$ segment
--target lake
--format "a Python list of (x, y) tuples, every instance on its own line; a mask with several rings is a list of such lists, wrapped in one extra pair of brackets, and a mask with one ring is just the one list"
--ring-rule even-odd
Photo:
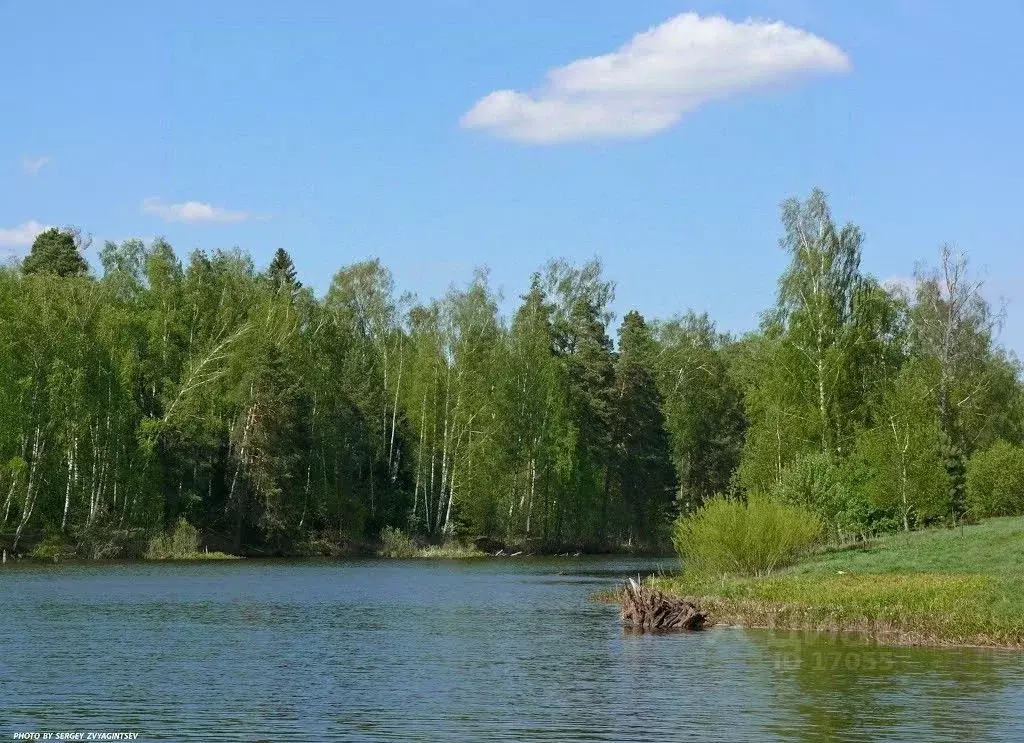
[(255, 561), (178, 564), (10, 565), (0, 571), (0, 739), (30, 731), (133, 731), (141, 741), (639, 741), (664, 740), (793, 741), (869, 740), (892, 741), (1024, 740), (1024, 656), (1013, 652), (887, 648), (848, 639), (724, 628), (684, 635), (632, 636), (622, 632), (615, 607), (591, 602), (587, 596), (628, 576), (674, 565), (646, 560), (602, 558), (518, 559), (457, 562), (352, 561), (346, 562)]

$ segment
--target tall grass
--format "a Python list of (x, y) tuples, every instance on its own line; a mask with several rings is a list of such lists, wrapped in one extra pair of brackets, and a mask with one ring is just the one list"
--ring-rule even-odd
[(207, 559), (232, 559), (231, 555), (220, 552), (199, 551), (199, 531), (183, 518), (178, 520), (173, 530), (169, 533), (157, 535), (150, 539), (148, 547), (145, 553), (145, 560), (184, 560)]
[(441, 544), (420, 546), (414, 538), (400, 529), (393, 527), (385, 527), (380, 534), (380, 548), (377, 553), (379, 557), (404, 559), (415, 558), (450, 559), (460, 559), (484, 557), (485, 553), (470, 546), (466, 546), (455, 541), (451, 541)]
[(383, 528), (380, 534), (381, 547), (378, 552), (378, 556), (390, 558), (411, 558), (417, 555), (418, 547), (414, 540), (402, 530), (391, 526)]
[(766, 575), (777, 569), (791, 564), (820, 538), (823, 525), (815, 514), (803, 507), (786, 504), (761, 494), (753, 493), (744, 501), (718, 495), (709, 500), (697, 512), (676, 521), (673, 543), (688, 569), (707, 574)]

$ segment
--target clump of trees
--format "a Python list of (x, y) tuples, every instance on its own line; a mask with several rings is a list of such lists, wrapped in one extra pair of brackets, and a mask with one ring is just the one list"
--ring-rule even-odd
[(24, 262), (0, 270), (0, 537), (18, 553), (47, 538), (73, 544), (161, 529), (186, 519), (212, 548), (270, 554), (323, 550), (374, 539), (387, 527), (430, 541), (479, 537), (538, 550), (645, 548), (667, 543), (673, 518), (696, 509), (717, 493), (763, 492), (813, 511), (836, 539), (941, 521), (967, 512), (967, 462), (998, 441), (1021, 444), (1022, 412), (1018, 362), (994, 341), (1000, 315), (990, 308), (963, 258), (944, 248), (937, 268), (919, 267), (913, 290), (885, 288), (860, 269), (862, 237), (855, 225), (836, 226), (823, 193), (815, 191), (808, 200), (784, 203), (782, 245), (791, 261), (759, 329), (739, 339), (720, 332), (708, 316), (689, 313), (659, 322), (632, 310), (613, 323), (614, 287), (595, 260), (579, 266), (555, 260), (535, 273), (511, 318), (499, 314), (498, 297), (485, 272), (429, 302), (398, 292), (388, 270), (375, 259), (343, 267), (320, 298), (300, 283), (290, 255), (281, 249), (263, 271), (242, 251), (194, 252), (183, 261), (165, 241), (108, 243), (99, 252), (100, 270), (92, 274), (82, 254), (89, 242), (73, 229), (42, 232)]
[(766, 313), (760, 331), (741, 340), (737, 370), (741, 377), (749, 426), (737, 475), (740, 488), (772, 493), (818, 511), (838, 541), (891, 528), (908, 529), (965, 515), (965, 465), (972, 455), (999, 439), (1020, 442), (1021, 406), (1020, 368), (1017, 360), (995, 342), (1000, 317), (982, 296), (982, 282), (969, 272), (966, 258), (945, 245), (940, 252), (938, 267), (918, 266), (912, 288), (883, 286), (860, 269), (862, 237), (855, 225), (836, 226), (823, 193), (815, 190), (807, 201), (788, 200), (783, 206), (783, 247), (791, 261), (780, 279), (777, 305)]

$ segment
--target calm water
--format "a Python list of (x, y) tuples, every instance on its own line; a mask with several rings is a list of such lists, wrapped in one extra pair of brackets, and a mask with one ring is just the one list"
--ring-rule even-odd
[(0, 741), (19, 731), (135, 731), (143, 741), (644, 741), (657, 740), (802, 741), (851, 740), (897, 741), (1024, 740), (1024, 656), (1012, 653), (894, 649), (779, 633), (718, 629), (690, 635), (625, 636), (613, 607), (587, 602), (588, 595), (629, 575), (655, 567), (651, 562), (595, 559), (468, 562), (256, 562), (150, 565), (10, 566), (0, 570)]

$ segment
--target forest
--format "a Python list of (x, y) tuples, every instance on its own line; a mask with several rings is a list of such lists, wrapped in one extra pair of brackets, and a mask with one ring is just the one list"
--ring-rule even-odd
[(185, 519), (211, 548), (249, 555), (345, 554), (374, 544), (384, 528), (398, 529), (424, 544), (485, 539), (533, 552), (655, 550), (668, 543), (671, 522), (716, 494), (763, 494), (816, 511), (835, 542), (1024, 510), (1024, 502), (991, 499), (992, 488), (970, 486), (1020, 468), (1024, 422), (1019, 361), (997, 342), (1003, 311), (986, 301), (979, 273), (948, 245), (914, 270), (914, 281), (886, 286), (861, 269), (863, 235), (857, 226), (834, 221), (824, 194), (816, 189), (807, 199), (783, 202), (779, 245), (788, 257), (774, 304), (763, 311), (757, 329), (739, 337), (720, 331), (709, 316), (689, 311), (667, 319), (646, 318), (634, 310), (613, 318), (614, 285), (596, 260), (576, 266), (556, 259), (533, 274), (512, 315), (503, 316), (486, 270), (431, 302), (400, 292), (379, 260), (356, 262), (337, 271), (323, 297), (300, 284), (291, 256), (280, 248), (264, 269), (239, 250), (177, 254), (165, 240), (106, 242), (93, 269), (83, 257), (91, 242), (74, 228), (50, 229), (38, 235), (28, 255), (0, 269), (0, 545), (15, 555), (45, 548), (80, 557), (136, 556), (149, 539)]

